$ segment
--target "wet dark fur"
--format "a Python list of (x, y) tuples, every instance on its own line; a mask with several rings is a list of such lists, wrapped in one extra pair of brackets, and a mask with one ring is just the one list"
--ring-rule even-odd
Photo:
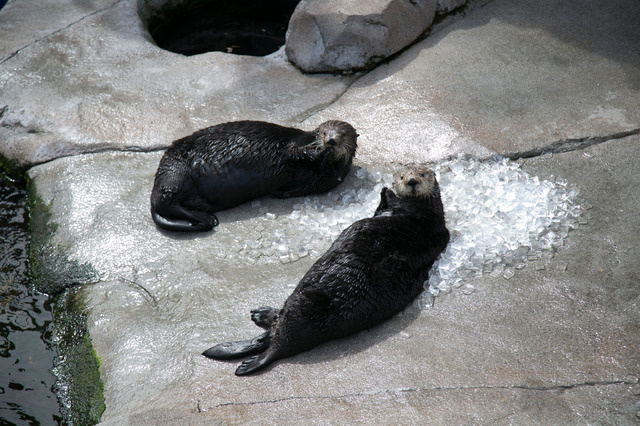
[[(233, 359), (255, 354), (259, 354), (243, 362), (236, 371), (236, 375), (244, 375), (262, 368), (274, 361), (308, 350), (326, 341), (346, 336), (371, 327), (389, 318), (404, 308), (423, 290), (423, 284), (433, 263), (448, 244), (450, 234), (446, 228), (439, 188), (432, 171), (423, 167), (413, 167), (406, 173), (397, 175), (394, 182), (404, 194), (400, 199), (393, 191), (383, 188), (380, 203), (373, 217), (359, 220), (343, 231), (330, 248), (308, 271), (280, 310), (265, 307), (252, 311), (252, 320), (267, 331), (258, 337), (243, 341), (223, 343), (209, 349), (202, 354), (215, 359)], [(431, 194), (417, 193), (413, 188), (420, 188), (424, 179), (431, 180)]]
[(151, 216), (159, 227), (175, 231), (208, 231), (219, 223), (213, 212), (233, 207), (264, 195), (286, 198), (324, 192), (336, 186), (348, 173), (356, 148), (356, 131), (346, 122), (330, 121), (309, 132), (260, 121), (241, 121), (221, 124), (200, 130), (189, 136), (174, 141), (161, 159), (156, 175), (151, 197)]

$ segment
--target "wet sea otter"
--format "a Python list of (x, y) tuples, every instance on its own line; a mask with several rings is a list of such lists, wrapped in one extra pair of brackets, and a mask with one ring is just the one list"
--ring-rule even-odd
[(357, 133), (349, 123), (338, 121), (327, 121), (314, 130), (309, 132), (260, 121), (241, 121), (221, 124), (200, 130), (189, 136), (174, 141), (160, 161), (151, 195), (151, 212), (153, 220), (159, 227), (174, 231), (209, 231), (219, 223), (213, 212), (233, 207), (264, 195), (286, 198), (324, 192), (336, 186), (348, 173), (356, 148)]
[(433, 172), (424, 166), (412, 166), (401, 170), (394, 175), (393, 191), (383, 188), (380, 203), (373, 217), (359, 220), (343, 231), (327, 252), (317, 260), (279, 310), (269, 307), (252, 310), (252, 321), (268, 331), (253, 339), (219, 344), (205, 351), (203, 355), (215, 359), (232, 359), (259, 354), (243, 362), (236, 371), (236, 375), (244, 375), (258, 370), (275, 361), (310, 349), (326, 341), (346, 336), (371, 327), (393, 316), (413, 300), (423, 289), (423, 284), (433, 263), (448, 244), (449, 233), (446, 227), (438, 183)]

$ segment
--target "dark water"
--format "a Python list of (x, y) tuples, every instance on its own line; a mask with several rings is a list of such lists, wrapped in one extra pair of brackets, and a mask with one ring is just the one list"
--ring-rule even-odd
[(214, 51), (253, 56), (265, 56), (278, 50), (285, 42), (285, 35), (289, 20), (299, 0), (236, 0), (232, 1), (220, 0), (187, 0), (169, 11), (163, 9), (162, 16), (151, 19), (149, 31), (159, 47), (182, 55), (194, 55)]
[(0, 175), (0, 425), (56, 425), (62, 422), (59, 404), (55, 391), (56, 379), (51, 371), (57, 353), (53, 344), (52, 301), (47, 295), (38, 293), (30, 288), (27, 270), (28, 247), (29, 241), (28, 204), (26, 191)]

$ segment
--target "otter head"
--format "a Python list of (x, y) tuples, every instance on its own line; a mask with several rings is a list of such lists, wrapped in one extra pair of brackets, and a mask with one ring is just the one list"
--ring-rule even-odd
[(333, 150), (336, 159), (341, 159), (345, 161), (350, 161), (355, 154), (357, 146), (356, 142), (358, 135), (355, 129), (348, 123), (335, 120), (331, 120), (323, 123), (313, 132), (316, 134), (316, 139), (313, 143), (313, 146), (322, 150), (329, 149)]
[(393, 189), (397, 196), (402, 198), (413, 197), (421, 197), (426, 198), (438, 194), (439, 192), (438, 184), (434, 172), (426, 166), (420, 165), (413, 165), (402, 168), (393, 175)]

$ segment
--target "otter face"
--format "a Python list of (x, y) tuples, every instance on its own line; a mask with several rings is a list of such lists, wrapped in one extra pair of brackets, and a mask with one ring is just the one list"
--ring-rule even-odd
[(321, 124), (316, 130), (317, 138), (313, 144), (319, 149), (333, 149), (336, 159), (350, 160), (355, 154), (357, 145), (356, 141), (359, 136), (351, 125), (341, 121), (331, 120)]
[(393, 189), (397, 196), (402, 197), (423, 197), (433, 195), (436, 189), (437, 184), (434, 171), (425, 166), (417, 165), (403, 168), (396, 172), (393, 177)]

